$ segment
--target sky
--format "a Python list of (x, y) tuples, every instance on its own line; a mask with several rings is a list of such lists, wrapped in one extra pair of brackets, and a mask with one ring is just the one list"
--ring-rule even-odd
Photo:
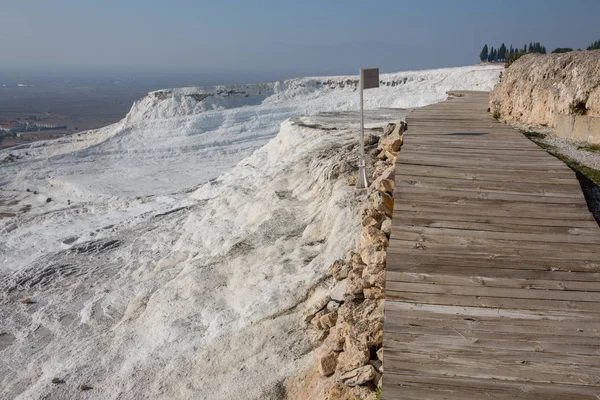
[(172, 74), (200, 73), (242, 76), (248, 80), (310, 75), (355, 74), (359, 68), (376, 66), (387, 72), (477, 64), (479, 53), (484, 44), (499, 46), (502, 42), (520, 47), (532, 41), (540, 41), (549, 51), (557, 47), (585, 48), (592, 42), (600, 39), (600, 0), (409, 0), (341, 0), (224, 0), (214, 1), (192, 0), (0, 0), (0, 69), (21, 72), (38, 68), (50, 73), (60, 71), (131, 71)]

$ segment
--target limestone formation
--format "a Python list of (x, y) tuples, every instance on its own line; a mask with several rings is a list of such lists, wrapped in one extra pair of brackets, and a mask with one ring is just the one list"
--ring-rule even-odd
[(381, 386), (383, 368), (383, 324), (386, 270), (386, 252), (392, 227), (393, 197), (395, 167), (394, 163), (407, 125), (402, 122), (397, 124), (388, 124), (384, 129), (383, 137), (379, 140), (378, 151), (372, 154), (382, 155), (382, 160), (376, 162), (372, 177), (374, 182), (369, 189), (365, 204), (361, 210), (362, 228), (356, 251), (349, 252), (343, 260), (335, 260), (327, 269), (327, 295), (314, 298), (303, 312), (303, 318), (308, 327), (307, 331), (313, 340), (319, 340), (319, 344), (314, 353), (314, 374), (329, 381), (328, 389), (322, 390), (312, 398), (319, 400), (376, 400), (376, 388)]
[(500, 81), (496, 86), (490, 96), (490, 111), (505, 121), (540, 126), (556, 127), (557, 115), (579, 115), (600, 116), (600, 50), (592, 51), (577, 51), (561, 54), (529, 54), (522, 57), (505, 70)]

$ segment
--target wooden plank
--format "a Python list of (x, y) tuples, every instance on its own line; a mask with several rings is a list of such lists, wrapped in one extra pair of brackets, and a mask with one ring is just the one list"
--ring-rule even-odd
[[(475, 284), (461, 285), (448, 283), (410, 282), (390, 281), (386, 283), (386, 290), (396, 291), (402, 293), (420, 293), (443, 294), (458, 296), (490, 297), (499, 298), (522, 299), (549, 300), (560, 300), (597, 303), (600, 302), (600, 291), (576, 291), (566, 290), (559, 288), (551, 289), (532, 287), (529, 286), (516, 288), (512, 287), (499, 287)], [(600, 305), (597, 305), (597, 311), (600, 312)]]
[[(493, 257), (488, 255), (482, 258), (478, 253), (473, 255), (462, 253), (458, 254), (449, 252), (443, 255), (420, 251), (419, 252), (405, 253), (401, 251), (388, 248), (387, 270), (394, 271), (413, 271), (422, 266), (433, 266), (437, 265), (441, 268), (452, 267), (458, 268), (471, 267), (482, 269), (489, 268), (513, 269), (531, 271), (565, 272), (582, 273), (595, 273), (600, 272), (600, 263), (586, 260), (557, 259), (521, 258), (497, 255)], [(402, 257), (398, 257), (393, 254), (403, 255)]]
[(518, 217), (514, 216), (482, 215), (475, 213), (470, 214), (462, 213), (449, 213), (440, 208), (426, 210), (400, 211), (397, 203), (395, 206), (394, 217), (399, 216), (409, 218), (425, 218), (433, 220), (450, 221), (457, 221), (479, 223), (503, 224), (548, 227), (566, 227), (572, 229), (597, 229), (599, 225), (592, 219), (576, 220), (552, 218), (542, 218)]
[(469, 400), (493, 399), (504, 400), (514, 399), (575, 400), (597, 400), (597, 389), (593, 387), (585, 387), (553, 383), (549, 385), (531, 382), (513, 381), (501, 381), (490, 379), (483, 379), (448, 377), (437, 376), (433, 377), (413, 374), (405, 374), (386, 370), (383, 378), (384, 388), (381, 399), (390, 399), (396, 397), (387, 397), (387, 388), (394, 388), (403, 394), (403, 399), (412, 399), (419, 400), (423, 399), (448, 400), (462, 399)]
[[(508, 341), (515, 340), (525, 341), (527, 351), (540, 351), (544, 344), (552, 344), (585, 346), (589, 347), (588, 355), (598, 354), (600, 350), (600, 330), (597, 322), (588, 322), (580, 321), (576, 318), (565, 317), (559, 320), (525, 320), (507, 317), (501, 318), (466, 318), (460, 319), (452, 316), (413, 311), (408, 315), (392, 309), (385, 309), (388, 314), (394, 321), (385, 324), (385, 332), (390, 340), (396, 340), (398, 345), (405, 343), (404, 339), (400, 340), (394, 339), (398, 335), (412, 335), (416, 337), (436, 337), (440, 340), (459, 338), (468, 342), (459, 344), (477, 347), (483, 346), (479, 340)], [(476, 336), (477, 340), (470, 340)], [(510, 345), (504, 342), (504, 346)]]
[(529, 194), (517, 194), (497, 192), (487, 192), (475, 190), (457, 189), (424, 188), (412, 186), (404, 186), (401, 191), (399, 190), (395, 192), (395, 198), (401, 199), (407, 196), (424, 199), (437, 199), (442, 200), (447, 199), (449, 203), (462, 199), (466, 200), (471, 199), (481, 199), (532, 202), (536, 204), (572, 204), (576, 203), (585, 204), (584, 197), (579, 197), (580, 201), (574, 200), (574, 197), (556, 196), (541, 193)]
[(438, 265), (426, 265), (415, 268), (416, 271), (404, 269), (400, 271), (391, 270), (387, 271), (386, 280), (391, 281), (401, 282), (466, 285), (477, 285), (489, 287), (529, 288), (551, 290), (586, 291), (600, 291), (600, 273), (580, 273), (540, 270), (536, 271), (521, 269), (454, 267), (444, 266), (442, 270)]
[(454, 239), (461, 238), (476, 238), (490, 240), (500, 240), (525, 242), (558, 243), (589, 244), (600, 244), (600, 235), (596, 234), (583, 235), (575, 234), (560, 234), (556, 232), (546, 233), (520, 233), (509, 231), (493, 231), (469, 229), (457, 229), (449, 228), (395, 225), (394, 234), (394, 238), (398, 238), (402, 237), (405, 240), (423, 240), (427, 237), (450, 237)]
[(585, 245), (564, 245), (559, 248), (548, 244), (533, 246), (529, 244), (516, 242), (508, 243), (489, 241), (462, 241), (458, 243), (446, 243), (453, 238), (441, 239), (436, 237), (437, 243), (430, 239), (426, 242), (410, 240), (402, 240), (393, 235), (387, 253), (396, 254), (403, 253), (409, 255), (420, 256), (425, 254), (443, 256), (462, 256), (466, 258), (492, 259), (497, 258), (503, 258), (507, 261), (514, 261), (536, 259), (549, 261), (562, 259), (567, 250), (571, 261), (586, 261), (592, 263), (600, 262), (597, 252)]
[(463, 356), (449, 355), (442, 359), (425, 354), (408, 352), (404, 353), (390, 352), (386, 359), (394, 364), (393, 371), (413, 373), (425, 373), (433, 375), (468, 377), (481, 378), (479, 379), (517, 380), (540, 383), (554, 383), (587, 386), (597, 386), (597, 369), (590, 370), (588, 366), (568, 365), (560, 365), (538, 362), (522, 362), (528, 360), (493, 360), (492, 355), (487, 359), (467, 354)]
[(413, 111), (407, 119), (409, 129), (396, 168), (392, 230), (387, 254), (384, 336), (384, 358), (383, 399), (564, 399), (600, 399), (600, 229), (590, 213), (574, 172), (560, 161), (509, 127), (494, 120), (487, 111), (487, 93), (463, 92), (464, 96)]

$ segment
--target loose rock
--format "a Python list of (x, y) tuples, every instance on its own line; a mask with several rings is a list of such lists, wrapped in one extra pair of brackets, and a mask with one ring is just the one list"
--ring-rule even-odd
[(327, 304), (326, 309), (330, 312), (337, 311), (339, 308), (339, 303), (335, 301), (331, 301)]
[(305, 322), (311, 321), (318, 312), (324, 308), (325, 308), (328, 303), (332, 298), (328, 295), (317, 300), (313, 303), (306, 309), (303, 312), (303, 318)]
[(339, 303), (344, 301), (344, 297), (346, 292), (347, 286), (347, 279), (343, 279), (338, 282), (331, 290), (329, 294), (330, 300), (332, 300)]
[(371, 364), (355, 369), (344, 374), (339, 377), (339, 380), (344, 382), (345, 385), (349, 386), (353, 386), (362, 385), (374, 379), (376, 375), (376, 370)]
[(328, 270), (328, 274), (329, 276), (333, 276), (336, 280), (340, 280), (344, 279), (348, 276), (349, 266), (341, 260), (335, 260), (331, 265)]
[[(342, 324), (338, 323), (335, 327), (331, 328), (329, 335), (325, 339), (323, 343), (325, 345), (334, 351), (339, 352), (343, 351), (345, 339), (345, 333)], [(338, 317), (338, 321), (340, 320)]]
[(381, 231), (385, 233), (388, 237), (391, 235), (392, 225), (392, 220), (388, 218), (381, 224)]
[(365, 227), (371, 226), (377, 228), (375, 229), (379, 229), (381, 226), (381, 222), (380, 222), (375, 219), (371, 217), (365, 217), (362, 222), (362, 226)]
[(322, 326), (321, 323), (321, 317), (325, 315), (326, 314), (326, 310), (322, 310), (318, 312), (317, 312), (312, 319), (311, 318), (310, 324), (320, 329), (327, 329), (327, 328)]
[(388, 247), (389, 242), (386, 235), (380, 230), (373, 226), (366, 226), (368, 227), (363, 227), (360, 240), (360, 246), (367, 246), (372, 245), (378, 250), (384, 249)]
[(383, 192), (387, 192), (392, 193), (394, 188), (394, 181), (387, 179), (382, 179), (377, 182), (376, 189), (381, 191)]
[(320, 375), (325, 376), (331, 375), (335, 372), (338, 360), (338, 354), (328, 347), (324, 345), (322, 345), (314, 351), (314, 364), (316, 368)]
[(383, 373), (383, 363), (379, 360), (370, 360), (369, 364), (370, 363), (374, 367), (377, 372), (382, 373)]
[(389, 123), (384, 127), (383, 131), (383, 135), (386, 136), (390, 135), (394, 130), (396, 128), (396, 124), (394, 123)]
[(386, 260), (386, 252), (382, 250), (378, 249), (373, 245), (368, 245), (362, 247), (360, 251), (360, 255), (363, 260), (369, 264), (385, 264)]
[(347, 281), (347, 285), (346, 294), (352, 295), (355, 296), (363, 293), (364, 286), (364, 282), (361, 276), (355, 273), (351, 273), (348, 278)]
[(366, 299), (374, 299), (372, 300), (379, 299), (383, 299), (385, 296), (385, 291), (383, 288), (377, 287), (373, 286), (375, 287), (371, 287), (364, 289), (363, 294)]
[(376, 191), (370, 195), (370, 199), (372, 207), (376, 210), (383, 212), (387, 215), (391, 217), (393, 212), (393, 208), (394, 202), (393, 198), (388, 194), (384, 192)]
[(320, 324), (323, 329), (329, 329), (336, 325), (335, 324), (337, 319), (337, 313), (335, 310), (334, 312), (330, 312), (325, 314), (320, 317)]
[(368, 133), (366, 133), (364, 137), (364, 144), (365, 146), (369, 146), (377, 144), (379, 141), (379, 137), (375, 135)]
[(369, 360), (369, 356), (370, 352), (365, 344), (352, 337), (346, 336), (344, 346), (344, 350), (338, 357), (337, 371), (342, 374), (353, 370), (367, 364)]
[(379, 177), (382, 179), (387, 179), (394, 180), (395, 178), (395, 165), (392, 165), (382, 172), (381, 176)]

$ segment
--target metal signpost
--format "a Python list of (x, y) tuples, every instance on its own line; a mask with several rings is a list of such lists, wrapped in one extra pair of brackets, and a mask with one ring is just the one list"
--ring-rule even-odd
[(366, 89), (375, 88), (379, 87), (379, 68), (372, 68), (368, 69), (360, 69), (360, 82), (361, 88), (360, 92), (361, 114), (361, 124), (360, 147), (359, 174), (357, 184), (357, 189), (363, 189), (368, 187), (368, 182), (365, 169), (364, 148), (364, 110), (363, 91)]

